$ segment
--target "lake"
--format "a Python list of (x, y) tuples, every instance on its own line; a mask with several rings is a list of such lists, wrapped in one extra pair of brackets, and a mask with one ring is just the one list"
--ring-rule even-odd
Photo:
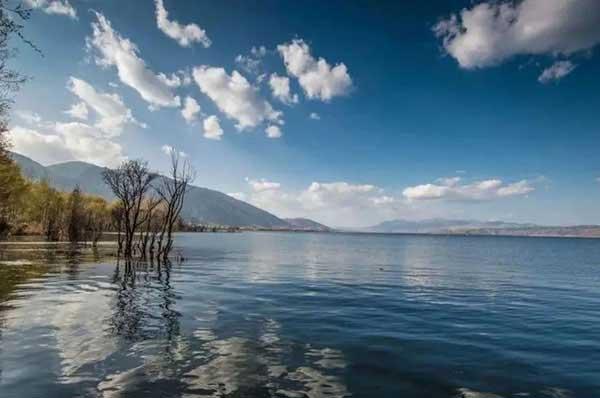
[(600, 240), (576, 239), (252, 232), (232, 234), (179, 234), (176, 240), (177, 252), (185, 259), (169, 265), (119, 263), (105, 249), (74, 254), (61, 245), (0, 244), (0, 397), (456, 397), (477, 398), (508, 397), (600, 397)]

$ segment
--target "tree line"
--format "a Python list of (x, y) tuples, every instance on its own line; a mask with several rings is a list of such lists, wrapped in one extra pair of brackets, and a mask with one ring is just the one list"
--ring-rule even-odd
[(10, 235), (40, 235), (48, 241), (69, 241), (73, 243), (88, 242), (95, 246), (105, 232), (111, 229), (110, 209), (116, 205), (109, 203), (103, 198), (82, 193), (79, 187), (75, 187), (71, 193), (62, 192), (50, 186), (47, 181), (29, 181), (21, 175), (18, 167), (5, 159), (0, 159), (0, 184), (8, 180), (10, 184), (0, 187), (0, 237), (5, 238)]
[(125, 161), (116, 169), (105, 169), (102, 176), (116, 198), (112, 203), (101, 197), (86, 194), (77, 186), (70, 192), (62, 192), (54, 188), (46, 181), (29, 181), (22, 174), (17, 164), (11, 159), (7, 140), (0, 140), (0, 238), (12, 235), (41, 235), (48, 241), (68, 241), (72, 243), (88, 243), (95, 246), (105, 232), (115, 232), (118, 254), (128, 258), (135, 257), (166, 258), (173, 248), (173, 235), (183, 223), (180, 217), (185, 197), (195, 173), (189, 161), (175, 152), (171, 153), (171, 165), (169, 175), (165, 176), (152, 172), (144, 161), (138, 160)]

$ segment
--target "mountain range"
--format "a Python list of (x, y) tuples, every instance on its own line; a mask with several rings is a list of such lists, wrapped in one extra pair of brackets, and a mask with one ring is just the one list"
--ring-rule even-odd
[[(182, 215), (185, 220), (194, 223), (224, 225), (230, 226), (301, 230), (316, 230), (320, 231), (329, 230), (326, 226), (307, 219), (282, 219), (268, 212), (220, 192), (202, 187), (192, 186), (185, 199)], [(44, 166), (25, 156), (13, 152), (12, 157), (20, 167), (24, 175), (33, 180), (46, 180), (51, 186), (64, 191), (70, 191), (77, 185), (86, 193), (97, 195), (109, 200), (113, 200), (114, 196), (110, 189), (104, 182), (102, 176), (104, 168), (88, 163), (76, 161)]]
[(475, 235), (526, 236), (551, 237), (600, 237), (600, 225), (548, 226), (529, 223), (520, 223), (497, 221), (459, 220), (437, 218), (416, 221), (402, 219), (386, 221), (376, 225), (355, 231), (359, 232), (382, 233), (432, 234), (453, 235)]
[(506, 228), (527, 228), (538, 226), (534, 224), (516, 223), (512, 223), (500, 221), (457, 220), (438, 218), (414, 221), (412, 220), (402, 220), (402, 219), (386, 221), (381, 223), (364, 229), (364, 232), (389, 233), (449, 233), (455, 231), (460, 231), (485, 228), (489, 229)]
[[(280, 218), (266, 211), (217, 191), (202, 187), (192, 186), (186, 197), (182, 214), (185, 220), (192, 223), (243, 227), (249, 228), (304, 231), (316, 231), (329, 232), (334, 230), (313, 220), (302, 218)], [(485, 221), (435, 218), (415, 221), (399, 219), (386, 221), (376, 225), (364, 228), (345, 228), (339, 229), (353, 232), (470, 235), (554, 236), (561, 237), (600, 237), (600, 226), (594, 225), (566, 226), (544, 226), (528, 223), (520, 223), (497, 221)], [(20, 167), (24, 175), (33, 180), (45, 180), (59, 190), (70, 191), (77, 185), (85, 192), (113, 200), (114, 196), (103, 180), (102, 175), (104, 168), (88, 163), (76, 161), (44, 166), (29, 158), (13, 152), (12, 157)]]

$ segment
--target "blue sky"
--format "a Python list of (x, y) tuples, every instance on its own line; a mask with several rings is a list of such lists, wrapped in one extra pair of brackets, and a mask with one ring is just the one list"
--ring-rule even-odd
[(37, 8), (24, 33), (45, 53), (43, 58), (22, 44), (14, 67), (33, 77), (17, 97), (10, 126), (15, 150), (46, 164), (75, 159), (111, 166), (126, 158), (144, 158), (158, 171), (166, 167), (165, 145), (185, 153), (198, 171), (196, 184), (226, 192), (282, 216), (307, 216), (334, 226), (361, 226), (393, 218), (457, 217), (559, 224), (600, 223), (600, 167), (599, 78), (600, 4), (591, 0), (527, 0), (517, 3), (471, 1), (387, 2), (306, 1), (302, 2), (265, 1), (261, 3), (164, 0), (127, 2), (104, 0), (36, 1), (29, 4)]

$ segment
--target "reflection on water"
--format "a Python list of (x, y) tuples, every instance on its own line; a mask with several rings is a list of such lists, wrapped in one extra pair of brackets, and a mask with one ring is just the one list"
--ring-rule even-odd
[[(349, 395), (339, 377), (328, 373), (328, 369), (339, 369), (345, 366), (342, 353), (326, 349), (305, 348), (304, 357), (295, 368), (288, 365), (289, 345), (279, 337), (280, 325), (273, 319), (247, 319), (233, 329), (219, 329), (219, 311), (214, 303), (202, 305), (203, 311), (189, 314), (185, 322), (198, 324), (191, 333), (182, 333), (180, 322), (182, 315), (177, 309), (177, 301), (182, 298), (171, 282), (173, 268), (182, 268), (183, 264), (125, 263), (86, 249), (74, 251), (64, 247), (7, 246), (0, 257), (0, 273), (3, 310), (0, 314), (2, 338), (0, 391), (5, 391), (10, 396), (78, 396), (117, 397), (150, 395), (154, 396), (211, 397), (238, 396), (302, 396), (313, 397)], [(5, 366), (19, 363), (18, 369)], [(296, 345), (294, 355), (302, 351)]]
[[(188, 261), (181, 263), (124, 263), (111, 256), (108, 245), (97, 250), (34, 243), (0, 244), (0, 397), (373, 397), (462, 397), (466, 398), (539, 397), (556, 398), (600, 396), (600, 347), (596, 332), (600, 326), (598, 283), (600, 279), (600, 248), (590, 241), (367, 236), (349, 235), (255, 233), (230, 235), (184, 234), (176, 242)], [(570, 263), (570, 273), (563, 272), (564, 263)]]

